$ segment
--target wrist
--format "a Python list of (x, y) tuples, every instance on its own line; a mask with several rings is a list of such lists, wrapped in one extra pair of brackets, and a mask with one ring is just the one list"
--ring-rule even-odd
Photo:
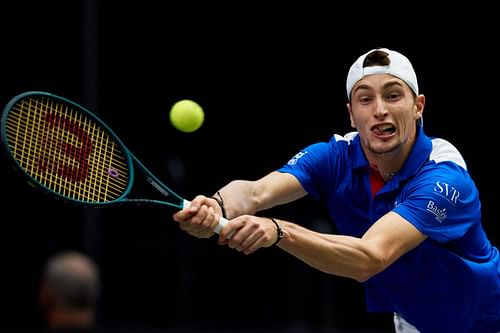
[(223, 218), (227, 219), (227, 215), (226, 210), (224, 205), (224, 201), (219, 191), (217, 191), (215, 195), (211, 197), (213, 199), (217, 202), (221, 210), (222, 216)]
[(275, 241), (271, 246), (276, 246), (280, 241), (283, 238), (284, 234), (283, 230), (278, 223), (274, 218), (270, 218), (270, 220), (274, 223), (276, 227), (277, 237)]

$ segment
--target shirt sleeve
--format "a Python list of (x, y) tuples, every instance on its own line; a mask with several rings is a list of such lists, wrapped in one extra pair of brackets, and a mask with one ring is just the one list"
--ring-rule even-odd
[[(351, 161), (348, 151), (348, 147), (353, 139), (357, 136), (355, 131), (342, 136), (334, 134), (328, 142), (319, 142), (311, 145), (301, 150), (294, 156), (283, 166), (276, 171), (292, 174), (295, 176), (308, 194), (317, 199), (326, 198), (329, 196), (329, 189), (336, 187), (339, 182), (343, 178), (343, 170), (350, 170), (350, 165)], [(323, 184), (330, 184), (328, 188)]]
[(423, 233), (429, 237), (443, 243), (463, 236), (471, 227), (475, 223), (480, 223), (480, 203), (478, 193), (474, 183), (465, 169), (452, 162), (441, 162), (425, 166), (421, 171), (407, 186), (406, 190), (402, 192), (397, 204), (393, 211), (397, 213), (407, 220)]
[(316, 143), (301, 150), (295, 155), (284, 165), (280, 168), (277, 171), (291, 174), (297, 178), (308, 194), (312, 195), (313, 197), (318, 198), (320, 195), (318, 188), (315, 184), (318, 175), (324, 175), (325, 173), (320, 170), (325, 164), (327, 157), (328, 144), (323, 142), (319, 143)]

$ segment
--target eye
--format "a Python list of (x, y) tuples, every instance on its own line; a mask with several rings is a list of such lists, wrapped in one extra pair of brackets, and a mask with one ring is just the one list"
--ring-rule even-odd
[(367, 104), (371, 102), (372, 100), (372, 98), (368, 96), (363, 96), (359, 98), (359, 102), (362, 104)]
[(402, 95), (397, 92), (392, 92), (390, 93), (385, 97), (389, 100), (394, 101), (400, 99), (401, 96)]

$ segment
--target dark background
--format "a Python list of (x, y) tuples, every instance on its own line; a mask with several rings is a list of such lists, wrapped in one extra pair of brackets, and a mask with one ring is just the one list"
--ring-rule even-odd
[[(2, 53), (0, 80), (0, 101), (3, 106), (16, 94), (29, 90), (43, 90), (67, 97), (95, 112), (108, 124), (143, 163), (181, 195), (190, 198), (199, 193), (211, 194), (232, 179), (255, 179), (280, 166), (304, 146), (350, 130), (346, 109), (345, 77), (353, 60), (373, 47), (382, 46), (398, 50), (410, 57), (419, 78), (420, 91), (426, 95), (425, 128), (428, 135), (445, 137), (461, 150), (482, 197), (484, 225), (493, 243), (500, 246), (498, 219), (494, 206), (499, 182), (492, 164), (497, 150), (498, 78), (497, 21), (484, 6), (438, 9), (428, 6), (403, 9), (387, 3), (380, 7), (362, 5), (266, 4), (170, 4), (159, 1), (5, 1), (0, 5)], [(275, 248), (263, 249), (248, 257), (217, 245), (214, 239), (199, 240), (185, 235), (172, 220), (169, 209), (144, 207), (82, 208), (59, 202), (29, 187), (1, 156), (2, 256), (2, 324), (8, 332), (37, 331), (43, 324), (36, 303), (41, 266), (51, 253), (73, 248), (90, 254), (100, 264), (103, 280), (103, 293), (98, 318), (101, 326), (125, 331), (228, 332), (236, 330), (280, 332), (392, 332), (391, 316), (386, 314), (366, 314), (361, 286), (353, 281), (323, 274)], [(205, 123), (199, 131), (189, 134), (175, 131), (168, 122), (168, 111), (173, 103), (182, 98), (196, 99), (205, 109)], [(325, 210), (309, 198), (265, 214), (291, 219), (314, 229), (331, 230)]]

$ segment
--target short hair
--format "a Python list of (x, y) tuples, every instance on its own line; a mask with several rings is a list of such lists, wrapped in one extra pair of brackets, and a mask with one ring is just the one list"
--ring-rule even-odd
[(82, 309), (95, 307), (100, 293), (100, 280), (98, 268), (94, 261), (89, 257), (83, 254), (73, 251), (67, 251), (53, 256), (47, 262), (43, 275), (43, 280), (50, 289), (56, 302), (62, 306), (74, 309)]

